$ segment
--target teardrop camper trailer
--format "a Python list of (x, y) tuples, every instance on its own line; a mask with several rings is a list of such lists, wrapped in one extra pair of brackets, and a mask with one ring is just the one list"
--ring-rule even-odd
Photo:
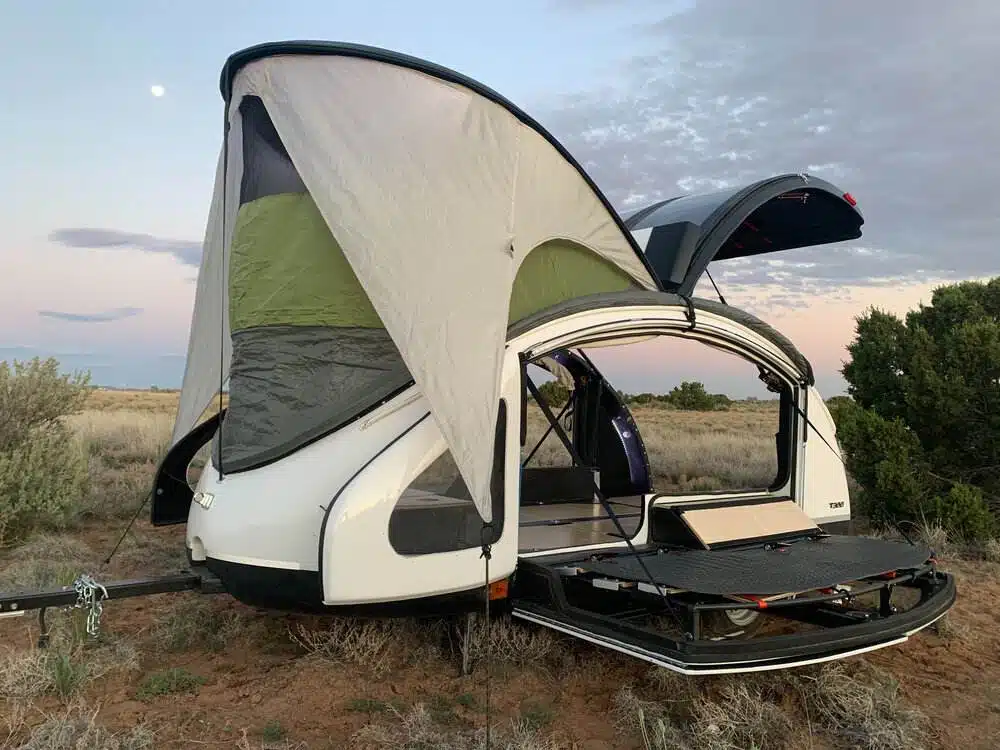
[[(195, 300), (186, 368), (172, 444), (154, 480), (152, 524), (184, 524), (192, 577), (174, 582), (175, 588), (215, 587), (250, 605), (294, 611), (379, 616), (460, 613), (491, 605), (524, 620), (685, 673), (741, 672), (836, 659), (900, 642), (946, 613), (956, 597), (953, 577), (938, 571), (930, 548), (852, 535), (848, 486), (831, 416), (815, 386), (811, 365), (789, 340), (752, 314), (693, 294), (709, 262), (859, 238), (863, 220), (851, 196), (823, 179), (786, 174), (729, 191), (677, 197), (621, 218), (572, 156), (536, 121), (497, 93), (451, 70), (388, 51), (338, 42), (269, 43), (235, 53), (220, 77), (226, 120)], [(778, 473), (771, 485), (752, 492), (673, 495), (655, 486), (641, 435), (628, 408), (583, 349), (658, 337), (680, 337), (736, 355), (752, 363), (779, 400)], [(570, 467), (531, 467), (527, 411), (538, 410), (573, 459)], [(542, 396), (528, 369), (536, 365), (571, 387), (571, 397), (560, 415)], [(209, 445), (209, 460), (193, 488), (185, 478), (193, 457)], [(201, 421), (227, 383), (227, 408)], [(793, 628), (765, 635), (765, 614)]]

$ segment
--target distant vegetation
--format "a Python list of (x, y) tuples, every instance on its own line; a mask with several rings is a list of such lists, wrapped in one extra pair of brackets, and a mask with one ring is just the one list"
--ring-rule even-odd
[(847, 455), (849, 471), (861, 487), (861, 510), (878, 524), (889, 526), (905, 521), (942, 526), (952, 535), (972, 541), (996, 535), (1000, 508), (1000, 281), (999, 277), (988, 283), (967, 282), (941, 287), (934, 291), (931, 304), (908, 313), (903, 319), (873, 308), (857, 319), (856, 335), (849, 348), (850, 359), (842, 370), (852, 399), (838, 399), (833, 408), (839, 439)]
[[(733, 402), (729, 397), (723, 394), (709, 394), (702, 383), (695, 381), (684, 381), (666, 394), (643, 393), (637, 394), (630, 394), (619, 391), (619, 395), (627, 405), (652, 406), (689, 411), (716, 411), (729, 409)], [(566, 404), (570, 393), (569, 389), (557, 381), (550, 381), (539, 386), (539, 391), (550, 405), (558, 408)]]
[(624, 394), (625, 403), (639, 405), (660, 405), (670, 408), (687, 411), (711, 411), (726, 410), (732, 406), (732, 400), (724, 394), (709, 394), (702, 382), (692, 381), (684, 381), (666, 394), (661, 395), (649, 393), (634, 394)]

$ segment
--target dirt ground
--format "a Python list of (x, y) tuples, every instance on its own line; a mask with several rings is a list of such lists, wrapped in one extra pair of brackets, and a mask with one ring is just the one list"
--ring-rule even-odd
[(1000, 747), (1000, 566), (996, 563), (943, 560), (941, 567), (957, 575), (958, 599), (948, 618), (954, 632), (949, 638), (930, 633), (920, 635), (900, 646), (876, 652), (867, 657), (870, 662), (886, 668), (898, 678), (903, 693), (909, 703), (923, 711), (932, 721), (937, 747), (949, 750)]
[[(69, 699), (48, 695), (33, 698), (26, 713), (15, 720), (16, 701), (6, 700), (7, 724), (20, 724), (1, 746), (21, 747), (31, 728), (76, 703), (98, 713), (95, 720), (112, 731), (143, 725), (155, 732), (155, 748), (237, 747), (340, 748), (364, 746), (356, 735), (362, 728), (419, 702), (427, 706), (436, 725), (473, 729), (484, 723), (484, 669), (462, 677), (457, 657), (395, 654), (404, 661), (380, 672), (369, 665), (317, 658), (288, 636), (297, 626), (324, 627), (310, 618), (268, 614), (250, 610), (224, 596), (211, 598), (216, 617), (236, 612), (243, 624), (243, 635), (212, 649), (195, 643), (184, 649), (159, 649), (155, 643), (156, 626), (190, 606), (193, 612), (208, 598), (186, 593), (107, 602), (101, 630), (108, 637), (139, 645), (137, 668), (91, 681)], [(954, 560), (942, 564), (957, 574), (961, 592), (947, 628), (922, 634), (903, 645), (862, 657), (894, 675), (905, 703), (931, 718), (930, 747), (951, 749), (996, 748), (1000, 742), (1000, 607), (1000, 564)], [(558, 655), (524, 667), (499, 658), (491, 686), (494, 726), (503, 726), (516, 717), (543, 727), (552, 744), (522, 747), (597, 748), (643, 748), (642, 739), (616, 729), (613, 719), (616, 695), (624, 685), (644, 683), (649, 665), (587, 646), (559, 641)], [(154, 551), (183, 546), (182, 529), (153, 530), (141, 522), (103, 578), (138, 574)], [(192, 691), (141, 697), (141, 687), (148, 676), (180, 668), (202, 682)], [(32, 650), (38, 630), (34, 616), (0, 620), (0, 649)], [(833, 747), (838, 744), (819, 732), (810, 734), (807, 716), (794, 731), (802, 736), (788, 747)], [(82, 536), (90, 548), (106, 552), (117, 538), (112, 531), (90, 530)]]

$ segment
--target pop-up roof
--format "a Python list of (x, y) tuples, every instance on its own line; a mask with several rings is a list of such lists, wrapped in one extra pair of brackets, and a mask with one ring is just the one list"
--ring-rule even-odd
[(748, 185), (711, 192), (685, 195), (658, 202), (633, 213), (624, 221), (644, 251), (664, 290), (690, 296), (711, 261), (722, 260), (852, 240), (860, 237), (863, 218), (852, 195), (825, 180), (806, 174), (785, 174), (765, 179)]
[(384, 50), (336, 43), (297, 42), (262, 45), (232, 55), (223, 70), (221, 87), (226, 106), (227, 138), (219, 164), (196, 296), (182, 397), (174, 433), (175, 441), (188, 432), (227, 376), (231, 400), (216, 451), (223, 472), (247, 470), (278, 458), (350, 420), (412, 378), (424, 395), (484, 520), (491, 520), (489, 488), (503, 349), (508, 325), (542, 308), (583, 294), (658, 287), (641, 251), (615, 211), (565, 149), (523, 111), (479, 83), (444, 68)]

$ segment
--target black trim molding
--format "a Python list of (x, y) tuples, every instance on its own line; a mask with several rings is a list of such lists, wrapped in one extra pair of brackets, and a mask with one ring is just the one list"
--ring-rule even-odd
[[(481, 584), (473, 589), (449, 594), (375, 603), (331, 606), (323, 604), (320, 574), (316, 571), (282, 569), (242, 564), (210, 558), (206, 562), (194, 567), (205, 567), (221, 580), (226, 592), (245, 605), (260, 608), (294, 613), (376, 618), (387, 617), (439, 617), (482, 609), (485, 602), (485, 589)], [(505, 602), (491, 602), (491, 608), (495, 611), (505, 606)]]
[[(170, 449), (159, 465), (153, 484), (150, 521), (155, 526), (177, 525), (186, 522), (194, 492), (187, 480), (187, 472), (191, 462), (200, 449), (210, 442), (226, 410), (223, 409), (194, 428)], [(207, 460), (205, 470), (209, 469), (211, 462)]]

